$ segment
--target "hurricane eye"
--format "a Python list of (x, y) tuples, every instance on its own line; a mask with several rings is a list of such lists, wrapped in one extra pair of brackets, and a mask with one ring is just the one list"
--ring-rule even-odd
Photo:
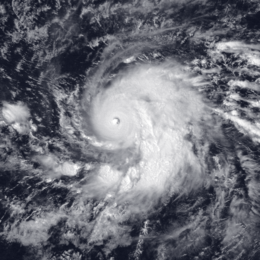
[(114, 119), (113, 117), (112, 123), (115, 125), (119, 125), (120, 123), (120, 119), (116, 117)]

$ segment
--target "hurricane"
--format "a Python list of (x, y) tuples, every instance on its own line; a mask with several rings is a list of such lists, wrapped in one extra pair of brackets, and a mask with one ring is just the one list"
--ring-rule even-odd
[[(206, 170), (202, 151), (195, 155), (192, 146), (191, 137), (198, 141), (202, 139), (202, 135), (204, 131), (211, 135), (210, 131), (214, 133), (216, 127), (210, 125), (210, 108), (204, 101), (198, 90), (201, 85), (205, 84), (203, 80), (192, 76), (182, 68), (180, 64), (173, 61), (168, 63), (155, 66), (144, 65), (137, 68), (131, 68), (117, 76), (107, 87), (101, 85), (96, 93), (87, 101), (88, 90), (83, 99), (83, 109), (89, 111), (82, 114), (86, 126), (85, 130), (94, 146), (120, 155), (111, 160), (108, 165), (102, 166), (98, 175), (96, 186), (103, 189), (96, 188), (93, 192), (102, 193), (104, 188), (115, 196), (115, 200), (121, 202), (126, 200), (141, 211), (150, 206), (162, 197), (179, 192), (186, 175), (190, 176), (190, 182), (185, 192), (189, 192), (193, 185), (198, 185), (199, 182), (203, 183), (203, 176)], [(208, 121), (208, 126), (203, 129), (203, 121)], [(98, 85), (99, 81), (93, 83)], [(207, 149), (205, 145), (205, 153)]]
[(260, 260), (260, 194), (259, 172), (260, 138), (260, 36), (259, 31), (260, 4), (255, 0), (195, 0), (126, 0), (81, 0), (40, 1), (24, 0), (1, 1), (0, 6), (0, 258), (4, 260), (130, 260)]

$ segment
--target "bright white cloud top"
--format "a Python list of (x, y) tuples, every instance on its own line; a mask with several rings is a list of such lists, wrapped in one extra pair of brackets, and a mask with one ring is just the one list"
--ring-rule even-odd
[[(217, 126), (212, 124), (212, 118), (209, 107), (204, 101), (197, 88), (199, 86), (205, 84), (187, 73), (178, 63), (164, 63), (159, 66), (150, 66), (146, 65), (131, 69), (117, 77), (108, 88), (100, 88), (93, 94), (90, 102), (85, 98), (84, 103), (87, 114), (85, 129), (93, 144), (104, 150), (117, 154), (111, 162), (102, 166), (97, 174), (86, 186), (87, 193), (91, 196), (113, 196), (113, 200), (117, 202), (128, 202), (131, 206), (131, 211), (140, 212), (146, 211), (156, 204), (159, 200), (176, 193), (190, 192), (196, 186), (206, 182), (203, 149), (208, 150), (206, 145), (195, 154), (189, 136), (198, 141), (204, 138), (204, 133), (213, 138)], [(138, 159), (132, 159), (138, 155)], [(89, 95), (88, 90), (85, 97)], [(186, 187), (183, 186), (186, 181)]]
[(10, 104), (6, 102), (3, 103), (2, 114), (3, 118), (6, 123), (12, 125), (13, 128), (17, 130), (20, 134), (24, 134), (28, 132), (29, 130), (29, 123), (28, 119), (30, 118), (30, 112), (27, 106), (21, 103), (14, 104)]

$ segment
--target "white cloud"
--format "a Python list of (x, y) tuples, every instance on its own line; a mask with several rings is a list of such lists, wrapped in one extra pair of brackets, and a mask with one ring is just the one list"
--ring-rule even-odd
[(29, 130), (29, 122), (28, 120), (30, 116), (30, 112), (27, 106), (23, 104), (20, 103), (16, 104), (10, 104), (6, 102), (3, 103), (2, 113), (3, 117), (6, 122), (7, 123), (12, 125), (14, 129), (16, 129), (19, 133), (24, 134), (28, 132)]
[[(106, 197), (108, 193), (113, 195), (109, 198), (120, 204), (126, 202), (130, 203), (129, 211), (137, 213), (145, 212), (153, 207), (159, 199), (173, 193), (188, 193), (204, 183), (203, 158), (193, 153), (192, 144), (185, 138), (187, 134), (192, 134), (198, 139), (202, 138), (201, 119), (206, 120), (207, 124), (211, 124), (210, 114), (198, 91), (193, 90), (203, 85), (202, 78), (193, 78), (187, 73), (182, 70), (178, 64), (173, 63), (174, 65), (166, 64), (159, 66), (141, 66), (115, 79), (112, 86), (108, 89), (99, 92), (94, 98), (88, 111), (89, 120), (85, 130), (94, 146), (99, 141), (99, 149), (109, 150), (118, 155), (111, 159), (109, 164), (101, 167), (98, 172), (85, 186), (85, 191), (89, 196)], [(139, 160), (131, 162), (131, 154), (127, 153), (128, 149), (133, 149), (135, 155), (140, 154)], [(215, 134), (214, 129), (218, 126), (212, 125), (211, 133)], [(113, 123), (114, 118), (118, 118), (117, 124)], [(125, 166), (120, 169), (120, 164)], [(204, 125), (204, 130), (208, 127)], [(119, 158), (123, 158), (121, 162)]]

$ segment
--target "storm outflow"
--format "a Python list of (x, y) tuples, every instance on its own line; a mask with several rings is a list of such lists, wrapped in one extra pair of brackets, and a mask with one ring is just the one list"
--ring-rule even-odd
[[(210, 124), (210, 114), (207, 107), (198, 91), (198, 85), (203, 84), (198, 78), (193, 78), (178, 65), (174, 63), (157, 66), (141, 66), (123, 73), (116, 78), (108, 88), (100, 88), (96, 95), (92, 96), (89, 106), (88, 117), (89, 124), (86, 128), (92, 143), (105, 151), (110, 151), (118, 155), (111, 161), (102, 165), (97, 174), (88, 185), (87, 189), (90, 195), (97, 196), (111, 196), (118, 202), (127, 201), (139, 212), (148, 209), (161, 198), (176, 193), (189, 192), (196, 186), (204, 183), (204, 175), (203, 150), (205, 146), (195, 153), (193, 140), (200, 140), (205, 130), (207, 131), (206, 124)], [(135, 154), (139, 154), (139, 160), (131, 160)], [(129, 154), (129, 149), (135, 152)], [(126, 165), (126, 167), (119, 167), (119, 165)]]

